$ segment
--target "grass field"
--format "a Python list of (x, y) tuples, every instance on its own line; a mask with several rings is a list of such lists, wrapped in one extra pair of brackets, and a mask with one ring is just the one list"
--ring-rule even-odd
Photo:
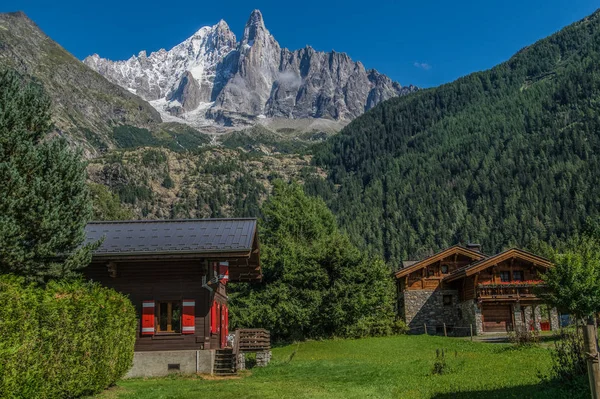
[[(159, 398), (165, 399), (212, 398), (417, 398), (453, 399), (480, 398), (588, 398), (586, 390), (572, 391), (552, 383), (542, 383), (540, 376), (548, 373), (551, 362), (549, 349), (541, 347), (515, 349), (507, 344), (470, 342), (461, 339), (424, 336), (394, 336), (396, 337), (309, 342), (273, 349), (273, 361), (267, 368), (255, 368), (238, 379), (216, 379), (197, 377), (182, 377), (124, 380), (115, 387), (99, 396), (98, 399), (118, 399)], [(431, 371), (435, 358), (435, 351), (442, 348), (447, 350), (446, 358), (449, 369), (448, 374), (432, 375)]]

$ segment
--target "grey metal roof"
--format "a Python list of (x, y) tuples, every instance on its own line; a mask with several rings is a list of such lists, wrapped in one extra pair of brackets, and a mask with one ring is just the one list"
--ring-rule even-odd
[(91, 222), (86, 227), (86, 243), (94, 242), (104, 238), (99, 248), (94, 251), (94, 255), (109, 255), (118, 254), (131, 255), (154, 254), (187, 254), (213, 252), (226, 252), (251, 251), (257, 223), (255, 218), (240, 218), (238, 219), (208, 219), (133, 221)]

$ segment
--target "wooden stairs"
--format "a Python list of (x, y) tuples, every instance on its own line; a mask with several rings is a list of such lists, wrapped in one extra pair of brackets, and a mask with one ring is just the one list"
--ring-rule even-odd
[(219, 376), (229, 376), (236, 375), (236, 357), (231, 348), (224, 348), (216, 351), (215, 356), (214, 371), (214, 375)]
[[(252, 352), (257, 353), (270, 351), (270, 332), (264, 329), (240, 329), (235, 332), (234, 344), (232, 348), (225, 348), (216, 350), (213, 374), (216, 376), (229, 376), (236, 375), (238, 366), (237, 362), (239, 354), (243, 354)], [(240, 364), (240, 370), (245, 369), (245, 361)]]

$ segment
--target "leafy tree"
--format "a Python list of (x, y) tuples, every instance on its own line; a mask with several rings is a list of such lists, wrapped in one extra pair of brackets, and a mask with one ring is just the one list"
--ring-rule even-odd
[(46, 139), (52, 127), (50, 109), (50, 100), (39, 85), (23, 78), (11, 71), (0, 72), (0, 180), (3, 185), (0, 195), (0, 273), (13, 273), (37, 280), (66, 276), (89, 262), (90, 246), (78, 249), (84, 238), (84, 227), (91, 214), (91, 204), (86, 186), (85, 165), (78, 154), (70, 150), (63, 139)]
[(264, 278), (262, 284), (231, 284), (232, 324), (238, 326), (260, 326), (270, 330), (276, 340), (285, 340), (335, 336), (352, 336), (381, 335), (390, 333), (394, 317), (394, 289), (389, 269), (382, 260), (368, 257), (351, 244), (348, 237), (339, 232), (335, 218), (322, 200), (305, 195), (300, 185), (275, 181), (272, 195), (262, 206), (261, 235), (261, 258)]
[(600, 240), (596, 237), (589, 234), (583, 234), (572, 237), (564, 246), (553, 251), (551, 258), (555, 266), (545, 274), (544, 279), (546, 286), (544, 297), (550, 304), (571, 314), (580, 319), (594, 315), (600, 312)]
[(88, 186), (93, 205), (93, 219), (98, 220), (127, 220), (135, 218), (133, 212), (129, 209), (123, 206), (118, 195), (111, 192), (105, 185), (94, 183), (89, 183)]

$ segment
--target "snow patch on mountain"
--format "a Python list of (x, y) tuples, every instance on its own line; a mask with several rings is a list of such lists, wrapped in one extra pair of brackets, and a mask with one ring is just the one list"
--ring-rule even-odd
[(266, 28), (260, 11), (254, 10), (247, 22), (242, 39), (238, 42), (226, 22), (222, 20), (216, 25), (200, 29), (189, 38), (169, 50), (161, 49), (148, 55), (144, 50), (124, 61), (112, 61), (95, 54), (86, 58), (83, 62), (107, 78), (150, 102), (159, 112), (165, 121), (177, 121), (199, 127), (229, 126), (253, 124), (266, 118), (284, 118), (299, 119), (322, 118), (349, 121), (380, 102), (395, 96), (407, 94), (415, 90), (414, 86), (404, 87), (374, 70), (366, 70), (361, 63), (352, 61), (346, 54), (317, 52), (310, 47), (293, 51), (281, 47)]

